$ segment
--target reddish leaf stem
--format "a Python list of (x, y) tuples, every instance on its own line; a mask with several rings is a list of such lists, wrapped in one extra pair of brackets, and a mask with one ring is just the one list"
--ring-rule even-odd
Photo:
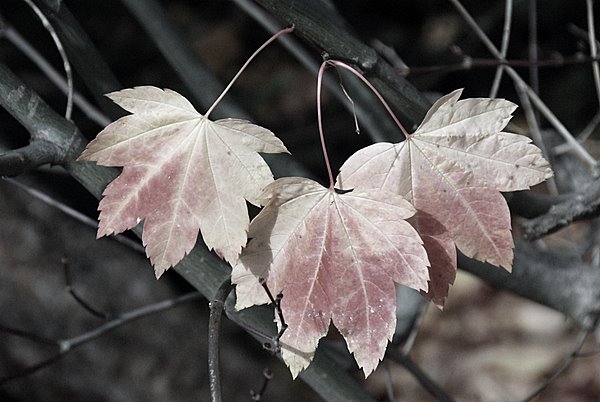
[(325, 142), (322, 124), (321, 97), (322, 80), (325, 69), (329, 66), (333, 66), (338, 68), (342, 68), (350, 72), (360, 79), (375, 95), (379, 100), (400, 130), (405, 136), (407, 140), (410, 136), (410, 135), (393, 112), (388, 104), (379, 92), (361, 73), (351, 66), (343, 62), (335, 60), (326, 60), (321, 65), (318, 72), (317, 81), (317, 118), (319, 134), (327, 171), (330, 183), (329, 188), (333, 191), (335, 183), (331, 167)]
[(273, 35), (251, 55), (248, 59), (236, 74), (221, 94), (210, 107), (205, 114), (205, 117), (208, 117), (209, 115), (227, 93), (239, 77), (255, 57), (265, 48), (279, 37), (283, 35), (291, 32), (295, 29), (293, 25), (279, 31)]
[(335, 60), (329, 60), (324, 63), (337, 67), (342, 68), (352, 73), (364, 83), (375, 95), (379, 100), (393, 120), (407, 139), (411, 136), (401, 123), (388, 104), (378, 90), (358, 71), (353, 67), (343, 62)]
[(318, 72), (317, 81), (317, 92), (316, 96), (317, 100), (317, 119), (321, 145), (328, 175), (330, 183), (329, 189), (333, 191), (335, 183), (326, 147), (323, 130), (322, 123), (321, 98), (322, 79), (325, 70), (330, 63), (328, 61), (324, 61), (321, 65)]

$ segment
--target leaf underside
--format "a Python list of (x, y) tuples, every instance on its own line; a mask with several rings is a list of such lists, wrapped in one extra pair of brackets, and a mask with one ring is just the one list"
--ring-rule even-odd
[(157, 277), (181, 260), (195, 246), (199, 230), (207, 246), (228, 262), (235, 263), (246, 241), (249, 221), (245, 200), (260, 206), (259, 196), (263, 188), (273, 181), (270, 169), (258, 153), (287, 152), (286, 148), (269, 130), (242, 120), (230, 119), (212, 121), (198, 113), (184, 97), (171, 90), (145, 86), (111, 93), (106, 96), (132, 114), (121, 118), (107, 126), (86, 148), (78, 160), (95, 161), (102, 166), (123, 166), (123, 173), (108, 185), (99, 206), (100, 211), (98, 237), (122, 232), (144, 222), (142, 238)]
[(360, 191), (380, 190), (401, 195), (408, 199), (418, 211), (412, 221), (425, 243), (431, 262), (428, 297), (441, 307), (446, 299), (449, 285), (453, 283), (456, 270), (456, 256), (453, 243), (466, 255), (510, 270), (512, 266), (513, 244), (508, 206), (499, 191), (513, 191), (526, 189), (552, 176), (552, 172), (541, 151), (524, 136), (502, 132), (517, 105), (502, 99), (467, 99), (459, 101), (461, 89), (439, 99), (432, 107), (419, 127), (406, 141), (396, 144), (378, 143), (359, 150), (344, 163), (337, 179), (337, 185), (346, 189), (353, 188)]
[(232, 282), (237, 284), (237, 309), (269, 302), (256, 278), (267, 278), (267, 284), (272, 293), (282, 293), (281, 308), (288, 327), (281, 340), (283, 357), (294, 377), (310, 363), (320, 338), (326, 335), (331, 320), (345, 339), (348, 347), (366, 376), (375, 369), (394, 333), (396, 301), (395, 282), (420, 290), (426, 290), (428, 281), (427, 256), (417, 232), (405, 220), (414, 214), (414, 208), (400, 196), (378, 192), (351, 192), (339, 194), (308, 179), (300, 178), (278, 179), (264, 191), (272, 196), (265, 207), (250, 225), (250, 241), (232, 272)]

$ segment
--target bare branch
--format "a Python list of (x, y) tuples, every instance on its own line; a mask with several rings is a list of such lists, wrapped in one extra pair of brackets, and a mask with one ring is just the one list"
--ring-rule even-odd
[(209, 380), (211, 399), (214, 402), (222, 402), (222, 397), (220, 370), (220, 356), (219, 346), (220, 338), (221, 318), (224, 310), (225, 302), (234, 287), (228, 278), (218, 289), (210, 304), (208, 354)]
[[(29, 195), (62, 212), (68, 216), (93, 229), (97, 230), (98, 226), (98, 220), (89, 218), (89, 217), (52, 197), (14, 179), (10, 178), (4, 178), (4, 180), (29, 194)], [(138, 242), (121, 234), (109, 236), (113, 239), (139, 253), (144, 254), (145, 252), (144, 247)]]
[(426, 66), (401, 66), (395, 67), (396, 71), (404, 76), (442, 72), (465, 71), (483, 68), (492, 68), (505, 67), (524, 68), (534, 66), (538, 68), (557, 68), (575, 65), (590, 64), (594, 62), (600, 61), (600, 57), (583, 56), (579, 54), (567, 57), (565, 56), (555, 56), (549, 59), (538, 60), (534, 62), (526, 59), (500, 59), (478, 58), (463, 55), (463, 60), (459, 62), (443, 64), (438, 64)]
[(572, 352), (568, 355), (550, 377), (545, 380), (543, 384), (542, 384), (528, 396), (521, 401), (524, 402), (528, 402), (532, 400), (540, 394), (573, 363), (578, 356), (587, 338), (597, 324), (595, 324), (586, 329), (582, 329), (580, 330)]
[(458, 266), (462, 269), (475, 275), (497, 288), (511, 292), (547, 306), (563, 313), (576, 321), (582, 326), (589, 325), (588, 317), (600, 310), (600, 276), (598, 270), (581, 262), (579, 255), (573, 255), (564, 251), (538, 250), (534, 244), (516, 240), (515, 254), (512, 273), (506, 271), (482, 262), (466, 258), (462, 253), (458, 252)]
[(79, 304), (88, 312), (92, 315), (98, 318), (105, 319), (109, 319), (109, 314), (103, 312), (98, 309), (94, 308), (91, 304), (83, 299), (75, 290), (72, 284), (72, 278), (69, 264), (68, 259), (63, 257), (61, 260), (65, 276), (66, 287), (68, 291), (78, 304)]
[(28, 332), (15, 329), (5, 326), (0, 326), (0, 330), (22, 337), (26, 337), (39, 343), (52, 344), (58, 349), (56, 353), (49, 358), (33, 365), (29, 366), (17, 373), (0, 378), (0, 386), (12, 380), (29, 375), (55, 362), (65, 356), (68, 352), (93, 340), (117, 328), (143, 317), (167, 310), (184, 303), (200, 299), (203, 296), (197, 292), (191, 292), (178, 297), (147, 305), (140, 307), (118, 315), (113, 319), (89, 331), (74, 337), (60, 340), (50, 341), (45, 338), (33, 335), (24, 335)]
[(521, 224), (525, 237), (530, 240), (534, 240), (568, 225), (574, 221), (580, 219), (589, 218), (593, 216), (597, 216), (600, 212), (600, 179), (596, 179), (585, 188), (573, 195), (567, 200), (551, 207), (547, 213), (536, 218), (526, 221)]
[[(572, 150), (584, 161), (592, 168), (596, 166), (596, 160), (581, 145), (539, 97), (536, 93), (520, 76), (512, 67), (507, 67), (506, 71), (514, 81), (524, 89), (533, 104), (557, 131), (562, 136), (564, 140), (572, 146)], [(499, 51), (460, 2), (459, 0), (449, 0), (455, 7), (467, 23), (492, 54), (499, 60), (505, 60)]]
[[(510, 34), (512, 23), (512, 16), (513, 0), (505, 0), (505, 7), (504, 22), (502, 39), (500, 52), (502, 56), (502, 58), (506, 58), (509, 43), (510, 39)], [(503, 65), (499, 65), (496, 70), (495, 76), (493, 82), (490, 92), (490, 98), (494, 98), (496, 97), (504, 69)]]
[(529, 31), (528, 36), (528, 58), (531, 63), (529, 67), (529, 80), (530, 86), (535, 93), (539, 95), (539, 70), (536, 64), (538, 57), (537, 28), (537, 0), (528, 0), (528, 27)]
[(38, 140), (24, 147), (18, 149), (0, 153), (0, 175), (9, 177), (16, 176), (49, 163), (56, 164), (61, 162), (60, 154), (61, 150), (56, 144), (48, 141)]
[[(594, 20), (593, 0), (587, 0), (586, 3), (587, 18), (588, 24), (588, 32), (590, 48), (590, 53), (593, 58), (597, 57), (597, 45)], [(592, 67), (596, 93), (600, 107), (600, 68), (599, 63), (596, 61), (592, 63)]]
[(283, 295), (280, 293), (274, 298), (264, 278), (259, 278), (259, 281), (266, 293), (270, 301), (274, 305), (275, 311), (277, 315), (279, 331), (276, 335), (272, 340), (272, 344), (266, 343), (264, 344), (265, 348), (272, 351), (274, 353), (280, 353), (280, 340), (284, 333), (288, 327), (284, 319), (283, 313), (281, 309), (281, 302)]
[(269, 368), (265, 368), (263, 371), (263, 382), (259, 391), (250, 390), (252, 400), (255, 401), (260, 401), (266, 390), (269, 383), (273, 378), (273, 373)]
[(63, 65), (65, 72), (67, 84), (67, 104), (65, 113), (65, 117), (68, 121), (71, 119), (73, 100), (73, 81), (70, 63), (60, 39), (53, 27), (44, 14), (31, 0), (24, 0), (27, 5), (33, 10), (40, 20), (45, 28), (49, 33), (58, 51), (63, 62)]
[(393, 348), (389, 348), (386, 352), (386, 357), (398, 363), (408, 370), (423, 387), (426, 390), (435, 398), (439, 401), (444, 402), (450, 402), (454, 400), (433, 381), (418, 365), (414, 363), (410, 357)]
[[(28, 57), (46, 76), (52, 83), (64, 93), (67, 94), (69, 90), (67, 81), (59, 73), (34, 47), (9, 24), (0, 16), (0, 37), (4, 37)], [(89, 102), (78, 92), (73, 92), (73, 103), (81, 109), (86, 116), (99, 125), (103, 127), (110, 123), (110, 119)]]

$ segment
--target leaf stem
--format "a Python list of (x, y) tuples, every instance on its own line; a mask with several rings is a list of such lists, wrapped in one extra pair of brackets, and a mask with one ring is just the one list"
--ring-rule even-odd
[(324, 61), (321, 65), (318, 72), (317, 81), (317, 92), (316, 96), (317, 102), (317, 119), (321, 145), (328, 175), (329, 179), (329, 189), (333, 191), (335, 182), (333, 176), (331, 167), (325, 142), (323, 129), (322, 122), (321, 99), (322, 80), (325, 69), (328, 67), (329, 63), (328, 61)]
[(344, 69), (350, 72), (360, 79), (375, 95), (379, 100), (400, 130), (404, 135), (407, 140), (410, 136), (410, 135), (401, 123), (381, 94), (362, 74), (353, 67), (343, 62), (336, 60), (325, 60), (321, 65), (318, 72), (317, 81), (317, 118), (319, 134), (327, 171), (330, 183), (329, 188), (333, 191), (335, 183), (326, 147), (322, 122), (321, 97), (322, 82), (324, 73), (327, 67), (332, 66)]
[(291, 32), (295, 29), (293, 25), (279, 31), (273, 35), (251, 55), (248, 59), (236, 74), (227, 86), (206, 112), (205, 117), (208, 117), (213, 110), (227, 93), (239, 77), (255, 57), (265, 48), (279, 37), (283, 35)]
[(364, 83), (375, 95), (379, 100), (393, 120), (394, 122), (405, 136), (407, 140), (411, 136), (401, 123), (388, 104), (378, 90), (358, 71), (353, 67), (343, 62), (336, 60), (327, 60), (329, 61), (323, 62), (336, 67), (342, 68), (352, 73)]

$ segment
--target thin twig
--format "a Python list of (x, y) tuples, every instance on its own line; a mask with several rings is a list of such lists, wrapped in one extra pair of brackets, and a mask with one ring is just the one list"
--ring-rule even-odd
[[(97, 229), (98, 225), (97, 221), (72, 208), (56, 199), (29, 186), (13, 178), (1, 177), (6, 181), (19, 188), (35, 198), (54, 208), (55, 208), (72, 218), (92, 228)], [(119, 234), (111, 236), (111, 237), (120, 243), (140, 253), (145, 253), (144, 248), (141, 244), (125, 236)]]
[[(505, 0), (505, 7), (504, 22), (502, 39), (501, 46), (501, 56), (505, 59), (507, 54), (510, 37), (511, 28), (512, 24), (512, 12), (513, 0)], [(497, 68), (490, 92), (489, 98), (496, 98), (498, 90), (504, 70), (504, 66), (500, 64)]]
[[(538, 109), (563, 138), (566, 142), (572, 145), (572, 150), (592, 168), (596, 166), (596, 161), (578, 141), (573, 136), (553, 113), (512, 67), (507, 67), (506, 70), (513, 80), (523, 87), (534, 106)], [(449, 0), (455, 7), (463, 18), (492, 54), (499, 60), (503, 60), (502, 56), (499, 51), (464, 7), (459, 0)]]
[[(580, 143), (584, 143), (596, 129), (600, 123), (600, 109), (588, 123), (584, 129), (577, 135), (577, 139)], [(552, 151), (553, 151), (554, 155), (559, 155), (563, 154), (571, 149), (570, 144), (566, 143), (555, 146)]]
[(353, 118), (354, 118), (355, 130), (356, 134), (360, 134), (360, 128), (357, 116), (355, 103), (352, 98), (346, 90), (343, 83), (343, 78), (339, 70), (336, 70), (337, 74), (338, 72), (339, 85), (343, 93), (348, 101), (351, 105)]
[(555, 371), (553, 372), (551, 376), (546, 379), (543, 384), (542, 384), (530, 394), (521, 401), (524, 402), (528, 402), (532, 400), (540, 394), (558, 377), (568, 368), (569, 368), (575, 359), (579, 357), (579, 352), (582, 348), (588, 336), (595, 328), (582, 328), (579, 333), (572, 351), (563, 361)]
[(563, 202), (553, 205), (548, 212), (533, 219), (522, 222), (521, 227), (525, 238), (529, 240), (535, 240), (568, 225), (576, 220), (585, 219), (593, 216), (597, 216), (600, 212), (600, 179), (596, 179), (585, 187)]
[(402, 352), (404, 355), (408, 355), (412, 349), (418, 333), (424, 320), (427, 309), (428, 309), (429, 303), (423, 303), (419, 308), (420, 310), (416, 319), (415, 320), (411, 329), (402, 348)]
[(519, 68), (527, 68), (533, 65), (539, 68), (557, 68), (575, 65), (588, 64), (596, 61), (600, 61), (600, 56), (593, 57), (577, 54), (573, 56), (567, 57), (557, 55), (551, 59), (539, 60), (536, 62), (532, 62), (526, 59), (504, 59), (504, 60), (485, 58), (476, 58), (464, 55), (461, 61), (457, 62), (424, 66), (399, 66), (394, 68), (395, 72), (403, 76), (443, 72), (466, 71), (481, 68), (496, 68), (500, 66)]
[(260, 401), (266, 390), (269, 383), (273, 378), (274, 377), (273, 373), (269, 368), (265, 368), (263, 371), (263, 381), (261, 387), (258, 392), (251, 390), (250, 392), (252, 400), (253, 401)]
[(531, 63), (529, 67), (529, 80), (530, 86), (535, 93), (539, 95), (539, 70), (536, 64), (538, 57), (537, 28), (537, 0), (529, 0), (528, 3), (528, 58)]
[(71, 66), (63, 46), (55, 30), (41, 10), (30, 0), (24, 0), (35, 13), (43, 24), (44, 28), (48, 31), (52, 38), (63, 62), (68, 88), (67, 93), (67, 104), (65, 114), (65, 118), (69, 120), (71, 119), (73, 100), (73, 83)]
[[(517, 82), (514, 82), (516, 91), (520, 99), (531, 136), (536, 144), (538, 145), (546, 159), (550, 161), (549, 154), (542, 136), (534, 110), (527, 95), (525, 88)], [(547, 181), (550, 193), (554, 195), (558, 194), (558, 188), (554, 177), (550, 177)]]
[(220, 286), (210, 304), (209, 328), (208, 343), (208, 368), (210, 392), (212, 402), (222, 402), (222, 394), (220, 372), (220, 352), (219, 348), (220, 342), (220, 338), (221, 320), (224, 309), (225, 301), (233, 289), (230, 279), (228, 277)]
[(88, 312), (92, 315), (98, 318), (105, 319), (109, 319), (109, 314), (103, 312), (98, 309), (94, 308), (91, 304), (86, 301), (77, 293), (72, 285), (72, 278), (69, 264), (67, 258), (62, 258), (61, 262), (63, 266), (65, 277), (66, 286), (67, 290), (76, 301)]
[(17, 337), (29, 340), (41, 344), (56, 346), (57, 340), (41, 336), (25, 331), (13, 328), (0, 324), (0, 331)]
[(415, 364), (409, 356), (402, 353), (395, 349), (391, 348), (386, 351), (386, 356), (392, 360), (398, 363), (408, 370), (423, 387), (426, 390), (439, 401), (444, 402), (450, 402), (453, 400), (441, 387), (436, 384), (434, 380), (430, 378), (428, 374), (423, 371), (419, 366)]
[[(594, 19), (593, 0), (587, 0), (586, 4), (587, 16), (588, 31), (590, 50), (590, 55), (594, 58), (598, 56), (597, 49), (597, 44), (595, 30)], [(592, 64), (593, 75), (596, 89), (596, 94), (600, 105), (600, 67), (598, 62), (594, 61)]]
[[(32, 61), (46, 76), (54, 85), (67, 95), (69, 90), (67, 81), (24, 37), (20, 35), (18, 31), (4, 21), (0, 14), (0, 25), (3, 27), (0, 30), (0, 37), (4, 37), (16, 47)], [(109, 124), (111, 120), (97, 108), (85, 99), (82, 95), (75, 91), (73, 94), (73, 103), (91, 120), (103, 127)]]
[[(386, 133), (386, 122), (381, 118), (383, 114), (376, 109), (371, 108), (366, 103), (364, 93), (360, 92), (361, 88), (356, 86), (352, 81), (347, 84), (353, 90), (352, 92), (358, 94), (358, 103), (350, 105), (344, 101), (345, 96), (336, 83), (331, 77), (324, 77), (323, 81), (325, 85), (349, 112), (356, 114), (362, 126), (373, 141), (377, 142), (389, 140)], [(295, 37), (290, 35), (281, 37), (279, 41), (284, 48), (309, 71), (316, 75), (319, 69), (319, 64), (315, 59), (299, 42)], [(279, 22), (253, 1), (249, 0), (233, 0), (240, 8), (270, 33), (276, 32), (280, 26)]]
[(382, 361), (383, 365), (383, 366), (385, 374), (386, 374), (385, 378), (386, 392), (388, 400), (391, 402), (395, 401), (393, 386), (393, 380), (390, 366), (387, 360)]
[(66, 355), (70, 351), (95, 339), (115, 329), (140, 318), (167, 310), (184, 303), (200, 299), (203, 296), (198, 292), (190, 292), (178, 297), (143, 306), (118, 315), (113, 319), (89, 331), (74, 337), (50, 342), (45, 338), (33, 335), (25, 336), (26, 331), (14, 329), (0, 324), (0, 330), (15, 335), (22, 337), (26, 337), (39, 343), (52, 344), (58, 348), (57, 353), (47, 359), (33, 365), (27, 367), (17, 373), (2, 377), (0, 377), (0, 386), (12, 380), (29, 375), (55, 362)]
[(264, 278), (259, 278), (259, 282), (265, 291), (271, 303), (274, 305), (278, 320), (278, 326), (279, 330), (273, 341), (273, 345), (264, 344), (266, 348), (271, 350), (275, 353), (279, 353), (280, 349), (280, 340), (283, 335), (288, 327), (287, 323), (285, 321), (283, 313), (281, 307), (281, 302), (283, 295), (280, 293), (274, 298)]

